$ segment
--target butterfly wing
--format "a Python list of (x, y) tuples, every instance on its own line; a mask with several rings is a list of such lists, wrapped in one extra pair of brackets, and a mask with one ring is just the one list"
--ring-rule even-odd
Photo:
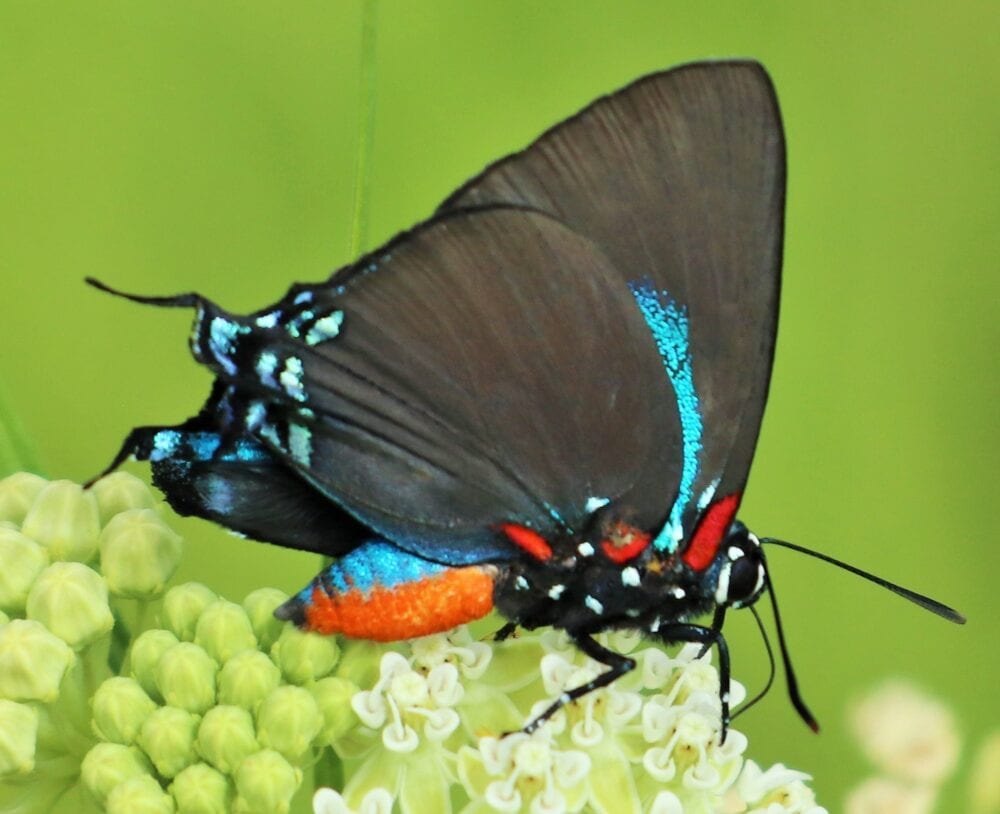
[[(626, 494), (641, 477), (650, 448), (680, 437), (676, 412), (656, 348), (622, 276), (594, 243), (546, 214), (502, 207), (446, 215), (410, 232), (319, 286), (298, 286), (276, 307), (239, 319), (206, 305), (199, 315), (193, 347), (246, 408), (235, 418), (305, 481), (380, 534), (414, 553), (451, 564), (510, 556), (512, 547), (496, 533), (498, 523), (517, 522), (547, 533), (581, 527), (589, 515), (588, 500)], [(648, 522), (659, 520), (677, 487), (666, 472), (645, 504), (632, 506)]]
[[(542, 135), (526, 149), (496, 162), (446, 200), (440, 211), (501, 204), (531, 207), (550, 214), (595, 242), (638, 293), (646, 292), (645, 312), (653, 330), (669, 341), (659, 343), (667, 356), (690, 356), (698, 408), (685, 415), (684, 453), (697, 459), (686, 467), (678, 500), (684, 503), (687, 531), (695, 520), (691, 504), (718, 480), (718, 495), (742, 491), (753, 454), (768, 389), (778, 313), (785, 177), (784, 141), (776, 96), (765, 70), (753, 61), (695, 63), (649, 76), (595, 102)], [(686, 319), (686, 331), (666, 330), (656, 314), (670, 311), (671, 303)], [(677, 455), (668, 443), (655, 447), (660, 454)], [(675, 395), (683, 407), (682, 386)], [(648, 476), (662, 479), (662, 469)]]

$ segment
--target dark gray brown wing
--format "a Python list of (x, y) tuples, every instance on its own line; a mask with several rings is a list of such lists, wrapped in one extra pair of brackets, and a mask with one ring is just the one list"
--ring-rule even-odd
[[(720, 494), (742, 490), (755, 446), (769, 382), (777, 320), (784, 203), (785, 161), (782, 128), (773, 87), (764, 69), (753, 61), (691, 64), (646, 77), (594, 103), (575, 116), (551, 129), (525, 150), (494, 163), (446, 200), (441, 211), (497, 204), (531, 207), (549, 213), (598, 245), (627, 283), (650, 289), (661, 302), (646, 302), (654, 311), (675, 306), (687, 319), (687, 337), (698, 404), (698, 421), (687, 421), (686, 451), (690, 457), (697, 422), (701, 425), (696, 476), (682, 485), (680, 501), (694, 502), (718, 478)], [(654, 452), (677, 458), (669, 444), (653, 446)]]

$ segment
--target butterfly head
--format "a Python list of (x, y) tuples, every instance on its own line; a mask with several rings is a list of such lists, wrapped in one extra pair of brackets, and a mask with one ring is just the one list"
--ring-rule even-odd
[(762, 594), (766, 585), (766, 569), (759, 539), (740, 521), (734, 520), (720, 546), (713, 566), (709, 571), (709, 578), (714, 586), (714, 597), (717, 605), (738, 608), (752, 605)]

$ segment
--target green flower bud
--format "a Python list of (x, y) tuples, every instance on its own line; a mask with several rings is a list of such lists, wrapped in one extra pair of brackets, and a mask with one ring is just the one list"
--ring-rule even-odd
[(344, 639), (342, 643), (343, 655), (336, 669), (336, 675), (347, 680), (360, 687), (371, 687), (379, 679), (381, 661), (386, 651), (386, 645), (377, 642), (355, 639)]
[(276, 750), (293, 762), (299, 761), (319, 734), (324, 722), (318, 704), (309, 691), (297, 686), (285, 685), (278, 687), (263, 700), (257, 714), (257, 738), (264, 747)]
[(12, 774), (26, 774), (34, 769), (36, 741), (38, 726), (38, 714), (36, 710), (26, 705), (7, 700), (0, 700), (0, 778)]
[(198, 714), (203, 713), (215, 703), (216, 677), (217, 665), (201, 647), (187, 642), (180, 642), (164, 652), (154, 671), (157, 687), (167, 704)]
[(193, 641), (198, 619), (205, 608), (218, 598), (208, 587), (196, 582), (189, 582), (170, 589), (165, 595), (163, 601), (163, 617), (166, 626), (182, 641)]
[(169, 788), (180, 812), (184, 814), (229, 814), (232, 795), (232, 789), (225, 776), (204, 763), (196, 763), (186, 768), (175, 777)]
[(79, 650), (112, 630), (114, 621), (108, 602), (107, 586), (100, 574), (87, 566), (77, 562), (56, 562), (49, 566), (41, 573), (29, 592), (26, 603), (26, 616), (42, 623), (74, 649)]
[(133, 642), (130, 655), (130, 662), (132, 674), (144, 690), (153, 698), (157, 700), (163, 700), (156, 682), (155, 671), (157, 666), (164, 653), (179, 641), (173, 633), (167, 630), (159, 629), (152, 629), (144, 632)]
[(265, 697), (273, 691), (280, 683), (281, 677), (280, 670), (265, 654), (255, 650), (245, 650), (231, 657), (222, 668), (219, 674), (219, 686), (218, 697), (220, 703), (239, 707), (254, 712)]
[(97, 503), (95, 496), (77, 484), (67, 481), (54, 481), (46, 485), (40, 492), (25, 516), (21, 529), (24, 534), (46, 547), (52, 560), (84, 562), (89, 561), (97, 551), (97, 543), (100, 526)]
[(113, 789), (122, 783), (132, 778), (151, 774), (151, 767), (138, 749), (116, 743), (97, 743), (85, 756), (81, 765), (81, 778), (85, 787), (102, 803)]
[(360, 690), (357, 686), (344, 679), (330, 676), (319, 680), (310, 686), (309, 690), (316, 701), (323, 718), (323, 724), (319, 741), (324, 744), (329, 744), (341, 737), (357, 725), (358, 719), (351, 706), (351, 699)]
[(47, 484), (46, 480), (34, 474), (26, 472), (18, 472), (0, 480), (0, 520), (21, 524), (38, 495)]
[(159, 773), (166, 778), (172, 778), (182, 770), (196, 761), (197, 757), (194, 746), (199, 722), (198, 716), (185, 710), (170, 706), (158, 708), (147, 717), (140, 731), (138, 742)]
[(107, 814), (171, 814), (175, 811), (172, 799), (152, 776), (147, 775), (129, 779), (113, 789), (107, 797), (105, 810)]
[(94, 732), (103, 740), (119, 744), (130, 745), (135, 741), (146, 718), (156, 709), (156, 705), (135, 679), (123, 677), (113, 677), (104, 681), (95, 692), (92, 700), (93, 726)]
[(182, 552), (181, 538), (169, 528), (163, 519), (153, 509), (130, 509), (114, 516), (100, 535), (101, 568), (112, 594), (129, 598), (146, 599), (158, 596), (164, 591), (167, 582), (177, 570)]
[(246, 613), (241, 606), (225, 600), (219, 599), (205, 608), (197, 622), (194, 642), (201, 646), (222, 665), (237, 652), (257, 648), (257, 641)]
[(238, 769), (235, 778), (238, 795), (234, 807), (235, 812), (273, 812), (273, 814), (288, 814), (291, 800), (301, 782), (302, 772), (294, 767), (279, 754), (271, 750), (263, 750), (245, 759)]
[(28, 593), (38, 576), (49, 563), (48, 554), (44, 548), (18, 531), (7, 528), (0, 528), (0, 606), (16, 613), (23, 612)]
[(134, 509), (154, 509), (157, 501), (148, 486), (140, 479), (124, 471), (117, 471), (103, 477), (91, 486), (91, 490), (97, 501), (101, 524), (105, 525), (117, 514)]
[(74, 660), (73, 652), (67, 644), (36, 621), (14, 619), (0, 629), (0, 697), (17, 701), (39, 700), (48, 703), (57, 699), (63, 676)]
[(243, 602), (243, 606), (249, 617), (260, 648), (265, 651), (270, 649), (286, 625), (283, 621), (274, 617), (274, 610), (288, 599), (288, 595), (276, 588), (260, 588), (247, 595)]
[(199, 727), (197, 742), (197, 748), (200, 755), (220, 771), (229, 774), (233, 773), (241, 762), (249, 755), (259, 751), (260, 747), (256, 739), (253, 719), (248, 711), (239, 707), (224, 705), (214, 707), (206, 713)]
[(330, 673), (336, 665), (340, 655), (340, 649), (334, 636), (302, 631), (291, 625), (287, 625), (271, 649), (271, 656), (290, 683), (301, 684), (318, 679)]

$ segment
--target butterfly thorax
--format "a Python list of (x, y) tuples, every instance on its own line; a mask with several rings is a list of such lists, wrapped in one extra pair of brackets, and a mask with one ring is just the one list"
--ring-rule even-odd
[(520, 526), (506, 525), (503, 530), (525, 554), (502, 568), (496, 580), (493, 602), (498, 610), (514, 622), (528, 628), (550, 625), (573, 632), (627, 627), (654, 631), (663, 624), (687, 621), (712, 610), (717, 604), (739, 605), (752, 603), (762, 587), (763, 572), (756, 557), (759, 544), (740, 522), (735, 520), (724, 536), (717, 555), (705, 569), (692, 569), (677, 552), (663, 552), (648, 544), (652, 536), (621, 521), (602, 524), (601, 534), (564, 535), (550, 540)]

